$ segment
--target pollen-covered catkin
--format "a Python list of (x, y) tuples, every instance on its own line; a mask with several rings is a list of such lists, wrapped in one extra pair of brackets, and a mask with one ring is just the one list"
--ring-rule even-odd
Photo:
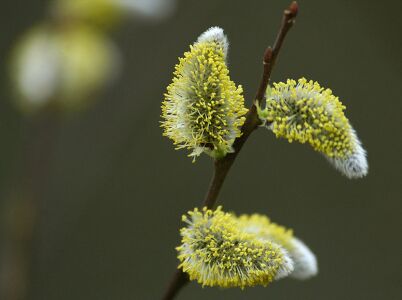
[(302, 78), (297, 81), (288, 79), (286, 83), (281, 82), (277, 83), (267, 89), (266, 105), (265, 109), (258, 108), (258, 112), (259, 116), (265, 125), (274, 132), (276, 136), (286, 138), (289, 142), (296, 141), (303, 143), (308, 143), (317, 151), (323, 153), (335, 167), (349, 178), (357, 178), (365, 176), (368, 171), (368, 166), (365, 152), (355, 132), (344, 113), (345, 107), (333, 93), (330, 89), (325, 89), (316, 82)]
[(240, 215), (239, 220), (240, 228), (247, 233), (255, 234), (259, 239), (276, 243), (286, 249), (294, 263), (294, 270), (289, 276), (298, 279), (307, 279), (318, 274), (318, 267), (316, 258), (312, 251), (300, 240), (293, 235), (293, 231), (275, 223), (271, 222), (269, 218), (263, 215), (254, 214), (252, 215)]
[(164, 131), (164, 135), (173, 140), (178, 149), (187, 147), (192, 153), (188, 156), (196, 157), (204, 152), (215, 158), (220, 158), (233, 151), (232, 146), (235, 139), (241, 135), (240, 128), (244, 122), (245, 109), (241, 86), (236, 87), (235, 83), (230, 80), (229, 73), (226, 63), (226, 56), (228, 43), (222, 29), (213, 27), (201, 35), (196, 43), (190, 47), (190, 51), (185, 53), (183, 58), (179, 58), (179, 63), (175, 68), (173, 82), (168, 86), (162, 106), (162, 127)]
[(204, 286), (237, 287), (241, 288), (258, 285), (266, 286), (274, 280), (288, 276), (293, 270), (293, 262), (288, 253), (283, 247), (274, 242), (258, 238), (255, 234), (244, 231), (235, 215), (223, 212), (220, 207), (214, 211), (205, 208), (200, 212), (197, 208), (182, 217), (187, 226), (181, 229), (182, 243), (177, 249), (178, 257), (181, 263), (178, 267), (188, 274), (191, 280), (196, 280)]

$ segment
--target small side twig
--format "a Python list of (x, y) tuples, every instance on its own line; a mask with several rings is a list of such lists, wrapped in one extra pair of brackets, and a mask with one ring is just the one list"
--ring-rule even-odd
[[(255, 103), (253, 103), (246, 116), (246, 119), (241, 131), (242, 135), (236, 139), (233, 145), (234, 152), (228, 154), (221, 159), (215, 160), (214, 167), (214, 173), (206, 196), (203, 203), (203, 207), (213, 208), (215, 204), (227, 175), (237, 156), (245, 143), (251, 134), (261, 123), (258, 117)], [(298, 5), (296, 1), (293, 1), (288, 8), (284, 11), (280, 28), (273, 47), (269, 47), (265, 50), (263, 58), (263, 71), (262, 75), (255, 99), (259, 105), (265, 98), (265, 93), (270, 80), (273, 68), (287, 33), (294, 23), (298, 12)], [(173, 300), (175, 296), (188, 281), (188, 276), (179, 269), (175, 273), (163, 298), (165, 300)]]

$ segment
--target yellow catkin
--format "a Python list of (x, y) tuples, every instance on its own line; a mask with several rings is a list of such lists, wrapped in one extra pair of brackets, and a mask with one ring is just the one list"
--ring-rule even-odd
[(181, 229), (182, 243), (177, 249), (180, 262), (179, 268), (188, 274), (191, 280), (196, 280), (204, 286), (237, 287), (241, 288), (258, 285), (266, 286), (275, 279), (286, 276), (293, 270), (292, 262), (283, 248), (272, 242), (258, 238), (255, 234), (243, 230), (241, 224), (244, 220), (239, 220), (235, 215), (223, 212), (220, 207), (214, 211), (205, 208), (200, 212), (197, 208), (182, 217), (188, 226)]
[(15, 100), (20, 109), (27, 112), (35, 112), (47, 106), (50, 102), (65, 110), (74, 110), (86, 108), (97, 93), (110, 83), (118, 69), (118, 54), (113, 43), (100, 31), (95, 28), (81, 24), (76, 24), (68, 26), (54, 28), (51, 23), (43, 23), (32, 28), (24, 35), (13, 50), (10, 66), (12, 84), (16, 94)]
[(313, 252), (299, 239), (293, 236), (293, 231), (275, 223), (271, 222), (269, 218), (263, 215), (257, 214), (251, 215), (242, 215), (238, 218), (239, 227), (242, 231), (253, 234), (259, 239), (276, 243), (284, 248), (294, 263), (294, 269), (290, 276), (290, 277), (298, 279), (306, 279), (310, 278), (318, 273), (318, 267), (317, 260)]
[(303, 143), (308, 143), (317, 151), (321, 152), (331, 158), (344, 158), (350, 156), (356, 147), (356, 143), (350, 123), (344, 114), (345, 108), (336, 96), (333, 95), (331, 89), (325, 89), (316, 82), (302, 78), (297, 81), (288, 79), (286, 83), (281, 82), (274, 83), (273, 87), (267, 90), (266, 109), (258, 111), (260, 116), (272, 130), (276, 136), (286, 138), (289, 142), (296, 141)]
[(183, 58), (179, 58), (179, 63), (175, 68), (173, 82), (168, 86), (162, 106), (162, 122), (163, 134), (172, 140), (178, 148), (186, 148), (192, 151), (191, 156), (195, 157), (204, 152), (214, 157), (221, 157), (232, 151), (232, 145), (236, 137), (240, 136), (240, 128), (244, 122), (245, 109), (241, 86), (236, 87), (235, 83), (230, 80), (228, 69), (225, 62), (224, 52), (221, 44), (214, 41), (197, 42), (190, 47), (190, 51), (185, 53)]
[(287, 250), (291, 250), (293, 247), (292, 238), (293, 240), (293, 231), (275, 223), (271, 222), (269, 218), (263, 215), (257, 214), (251, 215), (243, 215), (239, 216), (239, 225), (242, 230), (249, 233), (255, 234), (259, 238), (267, 240), (271, 240), (277, 243), (282, 246)]

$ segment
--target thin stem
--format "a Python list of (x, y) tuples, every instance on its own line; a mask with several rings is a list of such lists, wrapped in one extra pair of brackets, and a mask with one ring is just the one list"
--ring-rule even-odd
[(210, 185), (206, 196), (202, 205), (208, 207), (209, 209), (213, 208), (214, 205), (219, 194), (227, 174), (230, 168), (230, 166), (226, 167), (223, 167), (222, 164), (225, 160), (215, 160), (214, 165), (214, 170)]
[[(236, 139), (233, 145), (234, 152), (228, 154), (221, 159), (215, 160), (214, 167), (214, 173), (206, 196), (203, 205), (209, 208), (213, 208), (216, 202), (224, 182), (229, 171), (241, 149), (251, 134), (261, 123), (258, 117), (255, 103), (253, 103), (246, 116), (246, 119), (241, 131), (242, 135)], [(280, 28), (273, 47), (269, 47), (265, 50), (263, 58), (263, 71), (255, 99), (259, 105), (265, 98), (265, 93), (270, 80), (273, 68), (287, 33), (294, 23), (298, 12), (298, 5), (296, 1), (293, 1), (288, 8), (284, 11)], [(171, 300), (188, 281), (188, 276), (180, 270), (177, 270), (163, 298), (165, 300)]]
[(33, 257), (35, 238), (39, 226), (45, 188), (49, 180), (50, 164), (55, 143), (58, 133), (59, 113), (54, 106), (47, 108), (30, 120), (27, 125), (22, 152), (19, 169), (10, 186), (11, 190), (8, 194), (4, 195), (6, 197), (5, 218), (0, 259), (0, 298), (12, 300), (27, 299), (31, 276), (31, 266)]
[(163, 298), (163, 300), (165, 300), (174, 299), (175, 295), (179, 292), (181, 288), (185, 286), (189, 281), (188, 275), (180, 270), (182, 269), (177, 269), (173, 276), (166, 292)]

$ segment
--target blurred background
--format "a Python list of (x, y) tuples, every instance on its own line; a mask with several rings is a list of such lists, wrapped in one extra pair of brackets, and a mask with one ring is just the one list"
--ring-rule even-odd
[[(245, 1), (186, 0), (172, 1), (155, 15), (139, 10), (122, 18), (122, 11), (116, 12), (118, 22), (112, 26), (95, 25), (112, 50), (111, 66), (105, 67), (112, 79), (102, 78), (102, 88), (84, 98), (92, 98), (88, 105), (62, 113), (48, 105), (39, 112), (21, 104), (23, 97), (16, 95), (12, 63), (18, 43), (29, 30), (49, 18), (50, 1), (3, 0), (1, 10), (3, 27), (0, 42), (1, 67), (0, 78), (0, 181), (1, 233), (0, 248), (2, 256), (0, 269), (11, 272), (1, 278), (3, 289), (21, 278), (10, 260), (24, 253), (30, 255), (25, 268), (28, 275), (24, 299), (43, 300), (98, 299), (159, 299), (178, 263), (174, 248), (179, 242), (180, 215), (201, 203), (212, 173), (212, 161), (204, 154), (194, 165), (184, 151), (175, 151), (171, 142), (162, 136), (159, 126), (162, 98), (178, 59), (205, 29), (214, 25), (224, 27), (231, 44), (229, 58), (231, 77), (238, 84), (243, 84), (248, 106), (254, 96), (261, 73), (261, 56), (266, 46), (274, 40), (287, 0)], [(221, 193), (219, 204), (238, 213), (265, 213), (274, 221), (292, 228), (316, 254), (319, 264), (319, 276), (304, 282), (286, 279), (273, 283), (269, 288), (235, 289), (202, 288), (193, 282), (180, 292), (178, 299), (402, 299), (402, 261), (401, 124), (402, 41), (400, 36), (402, 3), (398, 0), (370, 1), (336, 1), (300, 0), (299, 16), (284, 45), (272, 77), (276, 81), (305, 76), (331, 88), (347, 107), (347, 114), (367, 150), (370, 167), (369, 176), (361, 180), (348, 180), (329, 166), (325, 159), (306, 146), (275, 139), (267, 130), (259, 130), (252, 135), (232, 169)], [(24, 201), (31, 190), (38, 196), (22, 208), (17, 205)], [(15, 251), (10, 240), (29, 244)], [(64, 103), (64, 93), (59, 91), (51, 95)], [(85, 62), (100, 53), (93, 47), (94, 51), (83, 58)], [(82, 75), (73, 69), (71, 78)]]

